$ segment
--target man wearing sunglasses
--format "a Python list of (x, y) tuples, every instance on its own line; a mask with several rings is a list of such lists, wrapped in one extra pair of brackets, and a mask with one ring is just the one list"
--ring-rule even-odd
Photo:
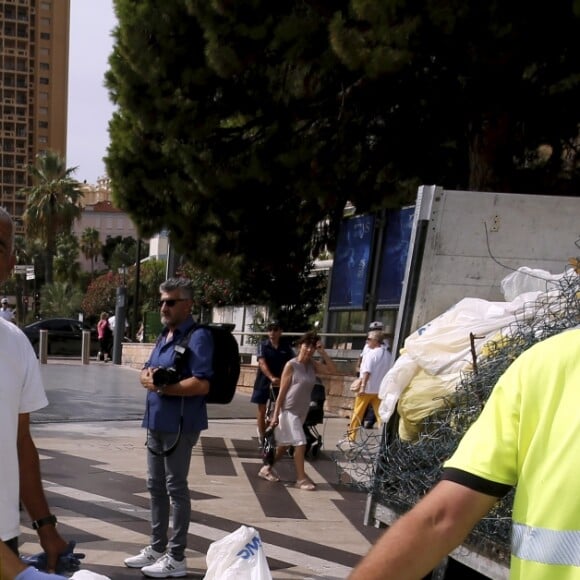
[[(209, 392), (209, 380), (212, 376), (213, 341), (209, 330), (200, 327), (191, 334), (186, 352), (179, 355), (183, 361), (181, 375), (174, 377), (164, 384), (155, 379), (156, 372), (162, 371), (159, 376), (170, 377), (175, 364), (176, 354), (182, 339), (196, 324), (191, 315), (193, 292), (191, 280), (183, 278), (170, 278), (160, 285), (160, 306), (161, 321), (164, 327), (148, 360), (141, 372), (141, 384), (147, 391), (146, 408), (142, 426), (147, 429), (147, 485), (151, 498), (151, 514), (152, 524), (151, 543), (137, 555), (124, 560), (125, 565), (132, 568), (140, 568), (144, 576), (156, 578), (171, 578), (187, 576), (185, 553), (191, 510), (191, 504), (187, 479), (193, 446), (197, 443), (201, 431), (207, 429), (208, 423), (205, 395)], [(172, 510), (172, 536), (168, 535), (171, 502)]]

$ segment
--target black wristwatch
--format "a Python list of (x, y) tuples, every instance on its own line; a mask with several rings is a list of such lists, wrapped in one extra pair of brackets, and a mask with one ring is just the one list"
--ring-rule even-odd
[(52, 514), (50, 515), (39, 519), (32, 522), (32, 529), (37, 530), (46, 525), (51, 525), (56, 526), (58, 521), (56, 516)]

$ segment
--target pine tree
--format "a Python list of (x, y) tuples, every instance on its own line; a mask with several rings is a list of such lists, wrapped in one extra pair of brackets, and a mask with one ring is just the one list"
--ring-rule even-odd
[(283, 305), (308, 302), (302, 296), (320, 287), (309, 275), (314, 248), (332, 246), (348, 200), (361, 213), (412, 201), (419, 183), (436, 183), (448, 188), (554, 193), (580, 191), (576, 155), (579, 86), (577, 37), (579, 23), (570, 0), (554, 4), (550, 9), (511, 2), (464, 3), (435, 0), (277, 0), (178, 0), (162, 3), (151, 0), (114, 0), (119, 21), (106, 82), (117, 110), (110, 124), (111, 141), (106, 160), (117, 205), (130, 213), (145, 238), (166, 228), (176, 249), (202, 271), (232, 280), (245, 295)]

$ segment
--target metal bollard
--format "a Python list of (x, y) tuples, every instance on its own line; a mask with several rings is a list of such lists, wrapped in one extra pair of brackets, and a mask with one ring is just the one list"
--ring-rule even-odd
[(81, 356), (82, 360), (82, 364), (90, 364), (90, 353), (91, 339), (91, 335), (90, 331), (84, 330), (82, 332), (82, 352)]
[(48, 330), (42, 328), (39, 332), (39, 337), (38, 352), (39, 360), (41, 364), (47, 364), (48, 340)]

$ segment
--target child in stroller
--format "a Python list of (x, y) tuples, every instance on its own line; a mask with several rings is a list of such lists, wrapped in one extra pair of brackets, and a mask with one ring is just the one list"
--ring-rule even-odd
[[(303, 428), (306, 438), (306, 448), (305, 455), (314, 459), (318, 456), (323, 445), (323, 439), (316, 426), (324, 423), (324, 403), (326, 399), (326, 393), (324, 385), (317, 376), (317, 381), (312, 390), (310, 403), (307, 415), (303, 424)], [(274, 409), (277, 393), (277, 389), (270, 387), (270, 397), (267, 404), (266, 413), (266, 422), (268, 422)], [(293, 454), (293, 448), (289, 447), (288, 453), (291, 457)]]

